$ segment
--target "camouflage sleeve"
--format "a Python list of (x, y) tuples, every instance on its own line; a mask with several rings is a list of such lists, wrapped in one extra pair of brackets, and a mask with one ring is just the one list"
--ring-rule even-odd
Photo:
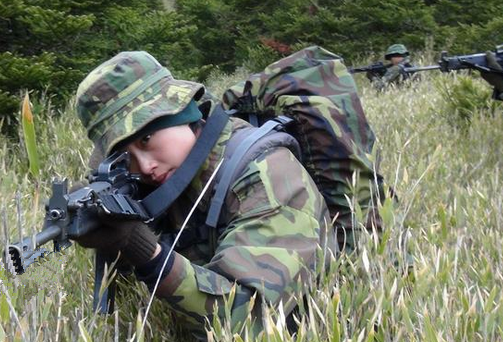
[[(283, 301), (285, 313), (289, 313), (295, 305), (293, 296), (298, 290), (299, 279), (306, 279), (316, 263), (316, 253), (318, 244), (334, 246), (332, 229), (326, 228), (330, 225), (328, 211), (324, 201), (307, 172), (287, 148), (278, 148), (267, 152), (260, 158), (249, 165), (242, 176), (234, 184), (226, 199), (226, 226), (220, 237), (215, 256), (203, 268), (193, 264), (177, 253), (173, 269), (165, 279), (159, 295), (165, 298), (179, 315), (196, 329), (202, 330), (205, 316), (211, 320), (215, 305), (220, 319), (225, 317), (224, 300), (235, 284), (235, 294), (230, 313), (232, 327), (236, 329), (245, 321), (250, 311), (254, 320), (253, 327), (255, 333), (262, 330), (261, 309), (260, 304), (262, 300), (273, 305)], [(249, 303), (257, 303), (253, 309)], [(328, 229), (330, 237), (324, 235)]]
[(385, 84), (388, 84), (393, 82), (398, 81), (403, 72), (403, 67), (400, 65), (395, 65), (388, 68), (385, 74), (382, 78), (382, 82)]
[(400, 65), (397, 65), (387, 68), (386, 72), (382, 77), (376, 76), (370, 79), (374, 88), (380, 91), (384, 90), (389, 84), (399, 81), (401, 76), (403, 73), (403, 69)]

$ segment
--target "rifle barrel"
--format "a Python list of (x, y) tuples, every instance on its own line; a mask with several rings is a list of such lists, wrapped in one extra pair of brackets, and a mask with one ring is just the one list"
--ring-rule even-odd
[(440, 69), (442, 67), (439, 65), (431, 65), (429, 66), (410, 67), (403, 68), (404, 72), (409, 73), (424, 71)]
[(37, 248), (55, 238), (61, 234), (61, 227), (54, 225), (48, 227), (37, 234), (33, 237), (25, 237), (22, 241), (7, 246), (7, 252), (5, 257), (10, 257), (17, 274), (23, 273), (28, 266), (35, 261), (35, 257), (43, 256), (46, 250), (38, 252)]
[(369, 68), (367, 67), (348, 67), (349, 74), (350, 73), (354, 73), (352, 74), (356, 73), (365, 72), (369, 71)]

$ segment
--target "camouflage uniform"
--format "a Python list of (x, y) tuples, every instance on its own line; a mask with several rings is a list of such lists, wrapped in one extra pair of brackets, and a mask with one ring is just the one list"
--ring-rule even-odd
[[(216, 250), (210, 250), (208, 242), (198, 237), (198, 229), (205, 221), (209, 203), (209, 191), (203, 198), (182, 235), (193, 237), (188, 245), (177, 246), (173, 266), (163, 282), (165, 299), (181, 322), (203, 337), (205, 317), (211, 321), (215, 307), (220, 318), (225, 318), (224, 302), (234, 285), (235, 295), (230, 314), (231, 326), (237, 329), (251, 310), (254, 320), (252, 327), (255, 334), (263, 330), (260, 305), (261, 301), (275, 305), (282, 301), (285, 313), (290, 313), (295, 306), (294, 296), (300, 290), (299, 285), (305, 283), (315, 266), (318, 245), (334, 246), (334, 239), (325, 202), (306, 170), (287, 148), (279, 147), (267, 150), (258, 158), (250, 163), (232, 185), (226, 197)], [(108, 154), (116, 143), (138, 131), (154, 118), (165, 115), (175, 115), (184, 109), (191, 100), (200, 98), (202, 85), (195, 83), (176, 80), (146, 52), (128, 52), (120, 54), (97, 68), (82, 82), (77, 94), (77, 107), (80, 117), (96, 147), (92, 158)], [(161, 229), (162, 233), (172, 233), (178, 230), (218, 163), (224, 155), (227, 143), (232, 135), (249, 124), (237, 118), (229, 121), (221, 134), (217, 143), (189, 186), (168, 210)], [(252, 302), (259, 303), (251, 308)], [(167, 234), (161, 238), (171, 237)]]
[[(200, 241), (178, 251), (174, 267), (166, 279), (172, 286), (172, 296), (166, 299), (185, 321), (202, 328), (202, 316), (211, 316), (216, 303), (219, 311), (219, 316), (223, 317), (223, 296), (229, 293), (236, 281), (236, 297), (231, 314), (232, 326), (244, 321), (248, 313), (248, 304), (255, 292), (259, 294), (258, 303), (262, 298), (268, 303), (278, 304), (281, 299), (285, 306), (285, 312), (289, 313), (296, 304), (288, 300), (298, 291), (298, 279), (307, 280), (308, 271), (314, 266), (316, 250), (324, 231), (328, 229), (329, 219), (325, 203), (309, 175), (288, 149), (279, 148), (267, 151), (258, 159), (249, 164), (245, 171), (234, 183), (226, 198), (217, 248), (214, 255), (205, 241)], [(168, 210), (169, 227), (180, 227), (190, 208), (213, 172), (215, 166), (225, 152), (225, 145), (231, 135), (248, 124), (238, 119), (232, 119), (225, 129), (205, 165), (187, 190)], [(205, 196), (197, 209), (186, 234), (197, 236), (197, 228), (204, 223), (209, 205), (209, 197)], [(262, 321), (258, 320), (255, 327), (257, 331), (261, 330)], [(255, 316), (261, 316), (258, 309)]]

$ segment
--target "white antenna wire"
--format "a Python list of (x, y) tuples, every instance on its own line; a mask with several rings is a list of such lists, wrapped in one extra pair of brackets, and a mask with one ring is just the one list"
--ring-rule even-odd
[[(167, 256), (162, 267), (151, 295), (145, 314), (139, 334), (141, 336), (143, 332), (151, 305), (153, 301), (154, 295), (159, 285), (161, 277), (169, 259), (178, 240), (190, 219), (193, 213), (209, 187), (221, 166), (224, 160), (223, 158), (217, 165), (211, 176), (207, 182), (201, 193), (197, 199), (194, 204), (182, 225), (172, 244)], [(135, 338), (136, 333), (132, 336), (131, 341)]]

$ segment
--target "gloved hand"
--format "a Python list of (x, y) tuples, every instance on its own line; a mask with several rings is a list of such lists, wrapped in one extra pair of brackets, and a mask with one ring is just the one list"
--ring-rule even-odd
[[(493, 97), (499, 100), (503, 100), (503, 75), (495, 72), (487, 72), (481, 71), (481, 75), (483, 79), (493, 86), (494, 86), (494, 90)], [(490, 68), (503, 72), (503, 68), (499, 65), (493, 52), (487, 51), (486, 53), (487, 63)]]
[(367, 79), (372, 82), (378, 79), (380, 79), (380, 75), (371, 71), (367, 71), (366, 74)]
[(115, 255), (120, 251), (125, 260), (134, 266), (140, 266), (146, 264), (153, 256), (157, 246), (157, 237), (150, 229), (147, 225), (140, 221), (136, 221), (112, 220), (104, 217), (100, 222), (100, 226), (96, 229), (85, 235), (75, 239), (77, 243), (86, 248), (94, 248), (104, 252), (109, 255)]
[[(75, 239), (77, 243), (86, 248), (94, 248), (113, 258), (120, 252), (125, 261), (134, 266), (138, 266), (146, 264), (153, 256), (157, 246), (157, 237), (150, 229), (147, 225), (140, 221), (132, 220), (118, 220), (102, 214), (97, 227), (89, 233)], [(73, 192), (87, 185), (87, 182), (78, 182), (71, 187), (69, 192)]]

